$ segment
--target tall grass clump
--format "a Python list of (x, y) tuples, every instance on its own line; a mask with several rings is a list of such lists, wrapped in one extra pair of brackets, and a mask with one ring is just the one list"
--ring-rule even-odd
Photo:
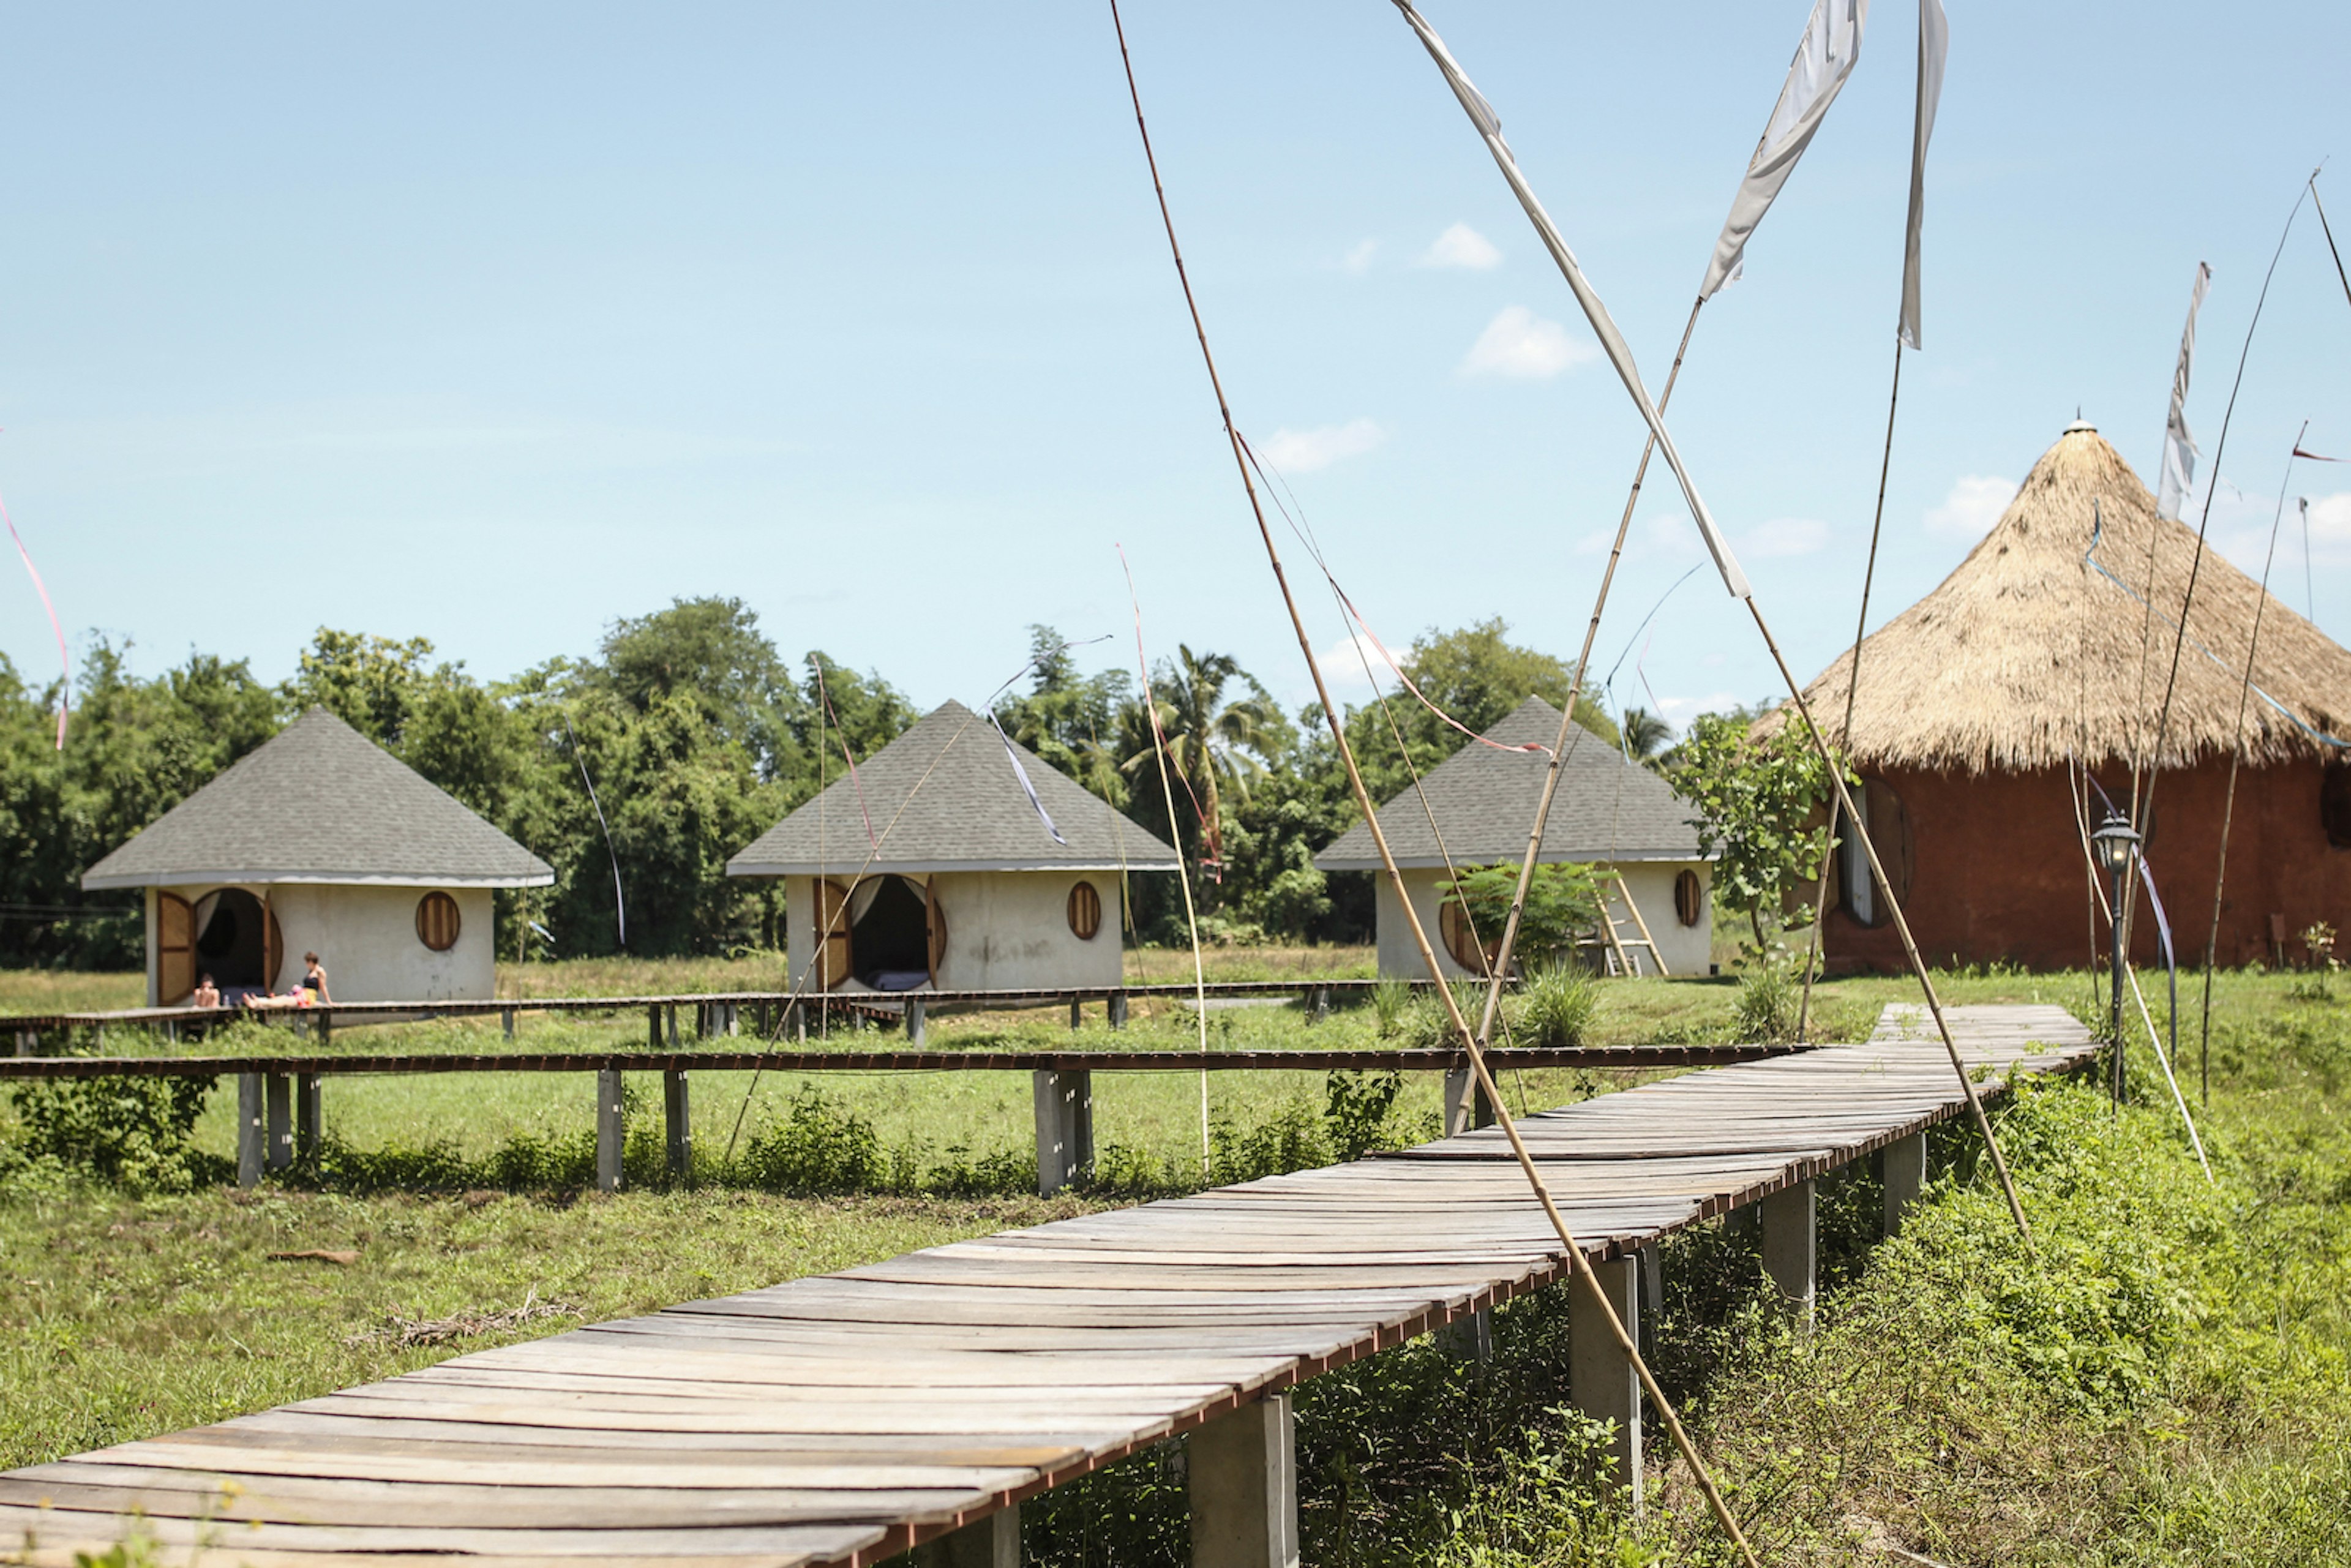
[(1599, 1001), (1596, 980), (1586, 971), (1572, 965), (1553, 964), (1533, 968), (1527, 976), (1518, 999), (1516, 1024), (1521, 1043), (1550, 1048), (1575, 1048), (1585, 1044)]
[(1750, 965), (1741, 977), (1732, 1014), (1736, 1038), (1743, 1042), (1779, 1043), (1793, 1038), (1799, 1004), (1799, 986), (1788, 965), (1765, 958)]

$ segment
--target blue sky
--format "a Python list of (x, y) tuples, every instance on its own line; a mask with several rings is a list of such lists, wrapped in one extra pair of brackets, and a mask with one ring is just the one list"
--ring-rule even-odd
[[(880, 669), (922, 702), (984, 697), (1020, 665), (1032, 621), (1132, 651), (1118, 542), (1133, 559), (1150, 642), (1231, 651), (1293, 705), (1311, 694), (1222, 443), (1152, 204), (1105, 6), (433, 5), (20, 6), (11, 20), (0, 175), (0, 484), (80, 652), (93, 628), (131, 641), (150, 673), (202, 647), (282, 677), (316, 625), (427, 638), (485, 677), (592, 647), (605, 624), (688, 594), (739, 594), (782, 645)], [(1424, 54), (1384, 0), (1266, 7), (1136, 0), (1126, 20), (1162, 168), (1238, 419), (1283, 470), (1353, 598), (1388, 641), (1500, 614), (1521, 640), (1572, 655), (1642, 434), (1565, 290)], [(1950, 0), (1952, 57), (1928, 177), (1924, 351), (1907, 363), (1875, 622), (1922, 594), (1955, 564), (2078, 406), (2150, 477), (2193, 266), (2215, 267), (2189, 419), (2210, 458), (2260, 276), (2304, 175), (2331, 152), (2337, 237), (2351, 239), (2351, 11), (2338, 5), (2062, 7)], [(1916, 10), (1878, 0), (1856, 73), (1749, 253), (1747, 276), (1703, 313), (1670, 423), (1805, 678), (1849, 638), (1882, 437), (1907, 187)], [(1500, 111), (1513, 146), (1656, 385), (1809, 6), (1801, 0), (1659, 7), (1431, 4), (1426, 13)], [(2213, 536), (2255, 567), (2292, 435), (2351, 456), (2351, 312), (2306, 206), (2281, 264), (2223, 461)], [(1775, 685), (1752, 631), (1704, 572), (1676, 592), (1617, 675), (1617, 698), (1689, 713)], [(1651, 483), (1601, 646), (1604, 669), (1698, 547), (1667, 486)], [(2315, 499), (2311, 596), (2321, 626), (2351, 641), (2351, 472), (2300, 466), (2294, 487)], [(57, 660), (37, 599), (14, 564), (0, 578), (0, 648), (37, 679)], [(1326, 595), (1308, 596), (1314, 636), (1365, 689)], [(2304, 605), (2298, 535), (2280, 591)]]

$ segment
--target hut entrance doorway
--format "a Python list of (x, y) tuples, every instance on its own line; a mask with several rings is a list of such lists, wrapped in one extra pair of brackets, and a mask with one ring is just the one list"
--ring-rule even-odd
[(259, 898), (241, 888), (222, 888), (196, 900), (193, 914), (194, 968), (199, 975), (209, 974), (227, 1001), (236, 993), (268, 990), (273, 985), (283, 942), (277, 937), (275, 917)]
[(932, 902), (924, 889), (903, 876), (884, 875), (862, 881), (852, 893), (850, 942), (855, 978), (874, 989), (886, 992), (914, 989), (932, 982), (933, 973)]

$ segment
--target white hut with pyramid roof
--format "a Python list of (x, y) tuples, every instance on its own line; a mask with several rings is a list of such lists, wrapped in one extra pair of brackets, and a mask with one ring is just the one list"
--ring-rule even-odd
[(325, 709), (316, 706), (90, 868), (82, 880), (85, 889), (145, 889), (148, 1004), (165, 1007), (185, 1000), (200, 977), (209, 974), (227, 998), (290, 985), (303, 975), (300, 954), (319, 953), (336, 1001), (489, 999), (495, 996), (494, 889), (549, 885), (553, 871), (513, 840)]
[(1026, 749), (1004, 738), (984, 716), (950, 700), (728, 861), (729, 875), (785, 879), (791, 984), (821, 990), (1009, 989), (1116, 987), (1123, 978), (1123, 873), (1179, 870), (1177, 852)]

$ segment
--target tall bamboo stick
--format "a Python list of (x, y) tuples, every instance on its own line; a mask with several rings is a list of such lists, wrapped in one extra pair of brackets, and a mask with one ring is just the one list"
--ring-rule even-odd
[(1353, 796), (1374, 841), (1385, 874), (1397, 893), (1415, 941), (1455, 1030), (1463, 1040), (1477, 1083), (1484, 1091), (1523, 1174), (1567, 1254), (1573, 1272), (1581, 1279), (1703, 1490), (1719, 1525), (1750, 1568), (1761, 1568), (1703, 1459), (1614, 1306), (1578, 1240), (1552, 1197), (1489, 1072), (1479, 1038), (1463, 1016), (1405, 890), (1304, 626), (1249, 471), (1183, 262), (1168, 204), (1150, 144), (1116, 0), (1109, 1), (1143, 144), (1174, 261), (1233, 456), (1275, 579), (1346, 772)]
[[(1878, 488), (1858, 614), (1838, 749), (1840, 758), (1849, 753), (1867, 615), (1880, 540), (1896, 412), (1903, 340), (1897, 332)], [(1815, 971), (1821, 956), (1823, 932), (1831, 884), (1829, 858), (1836, 842), (1834, 819), (1826, 827), (1822, 863), (1817, 879), (1815, 916), (1809, 943), (1796, 1034), (1799, 1041), (1808, 1039), (1809, 1009)]]
[[(1509, 969), (1551, 811), (1570, 748), (1576, 737), (1574, 713), (1583, 693), (1590, 658), (1656, 444), (1654, 433), (1646, 440), (1625, 506), (1575, 664), (1559, 733), (1552, 749), (1528, 843), (1494, 963), (1478, 1032), (1480, 1043), (1490, 1042), (1499, 1014), (1503, 982)], [(1670, 401), (1699, 311), (1707, 300), (1702, 295), (1694, 302), (1658, 402), (1660, 414)]]

